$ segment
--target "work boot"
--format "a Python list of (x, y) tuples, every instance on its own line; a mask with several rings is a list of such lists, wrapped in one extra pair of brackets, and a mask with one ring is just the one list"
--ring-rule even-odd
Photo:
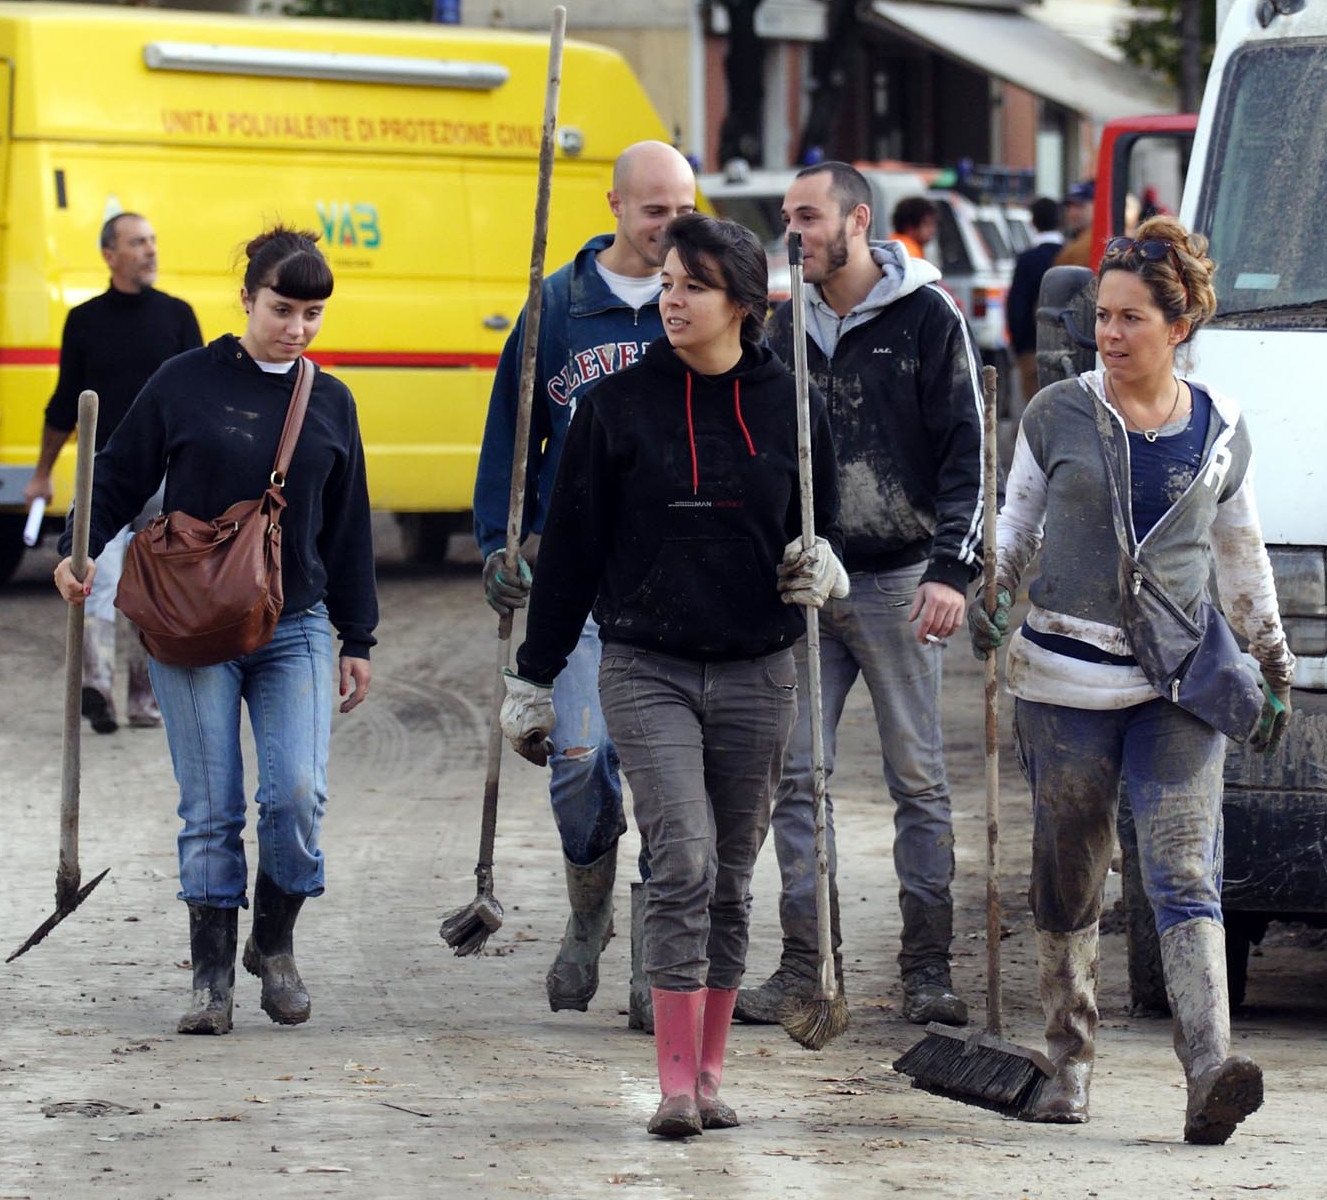
[(656, 1053), (662, 1101), (647, 1127), (649, 1133), (665, 1137), (682, 1137), (701, 1134), (702, 1120), (697, 1101), (699, 1054), (707, 988), (688, 992), (652, 989), (652, 1004), (655, 1020)]
[(114, 619), (85, 615), (84, 622), (82, 669), (81, 712), (83, 716), (89, 718), (94, 732), (108, 734), (116, 732), (118, 725), (113, 697), (116, 639), (116, 625)]
[[(786, 1012), (815, 997), (818, 986), (818, 974), (804, 974), (799, 965), (786, 962), (781, 963), (771, 976), (757, 987), (740, 989), (737, 993), (734, 1011), (735, 1018), (745, 1023), (765, 1025), (779, 1024)], [(808, 964), (807, 970), (815, 972), (814, 964)]]
[(721, 1129), (737, 1127), (740, 1123), (735, 1111), (718, 1096), (722, 1079), (724, 1056), (738, 989), (706, 989), (702, 1026), (701, 1050), (697, 1083), (697, 1100), (703, 1129)]
[(1192, 1144), (1224, 1145), (1240, 1121), (1261, 1107), (1264, 1086), (1260, 1067), (1248, 1057), (1229, 1055), (1230, 1026), (1224, 928), (1211, 919), (1199, 918), (1171, 927), (1161, 935), (1160, 944), (1167, 994), (1174, 1020), (1174, 1045), (1186, 1073), (1187, 1095), (1184, 1140)]
[(1094, 1061), (1095, 1034), (1098, 1022), (1096, 995), (1098, 967), (1098, 927), (1096, 923), (1084, 930), (1066, 933), (1036, 930), (1039, 970), (1038, 989), (1046, 1020), (1047, 1055), (1055, 1065), (1055, 1075), (1042, 1082), (1026, 1109), (1018, 1115), (1025, 1120), (1044, 1123), (1079, 1124), (1088, 1122), (1089, 1090)]
[(191, 1009), (179, 1020), (176, 1031), (182, 1034), (225, 1034), (231, 1032), (238, 921), (238, 909), (189, 904), (190, 934), (193, 981)]
[(641, 1030), (652, 1035), (654, 1031), (654, 1024), (651, 991), (644, 967), (644, 919), (646, 900), (645, 883), (634, 882), (630, 885), (631, 895), (631, 980), (629, 990), (628, 1028)]
[(293, 953), (293, 927), (306, 897), (285, 893), (260, 869), (257, 875), (254, 892), (254, 912), (252, 930), (244, 948), (243, 965), (247, 971), (261, 979), (261, 1006), (273, 1022), (287, 1026), (307, 1022), (311, 1013), (311, 1002), (296, 965)]
[(903, 985), (903, 1016), (910, 1022), (923, 1025), (932, 1022), (953, 1026), (966, 1026), (968, 1019), (967, 1004), (953, 991), (949, 960), (953, 923), (953, 907), (950, 899), (939, 905), (925, 905), (917, 898), (901, 890), (900, 903), (903, 920), (899, 960)]
[(597, 990), (599, 979), (599, 956), (613, 934), (613, 891), (617, 861), (616, 843), (604, 854), (588, 866), (580, 866), (564, 859), (568, 894), (571, 911), (558, 953), (546, 976), (546, 988), (552, 1012), (567, 1009), (586, 1011)]
[(153, 728), (161, 725), (162, 719), (151, 684), (146, 653), (135, 632), (128, 653), (128, 722), (131, 727), (144, 728)]

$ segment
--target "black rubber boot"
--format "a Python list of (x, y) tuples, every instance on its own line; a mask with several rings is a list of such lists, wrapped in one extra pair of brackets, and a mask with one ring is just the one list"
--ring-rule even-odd
[(631, 959), (632, 973), (629, 991), (628, 1028), (654, 1034), (654, 1022), (651, 990), (644, 966), (644, 917), (646, 898), (644, 882), (633, 882), (631, 886)]
[(191, 954), (193, 970), (192, 1008), (178, 1021), (177, 1032), (183, 1034), (226, 1034), (232, 1030), (233, 997), (238, 923), (238, 909), (189, 904)]
[(298, 971), (293, 954), (293, 929), (305, 897), (283, 893), (270, 878), (260, 870), (255, 883), (253, 928), (244, 948), (243, 962), (245, 969), (262, 980), (261, 1006), (273, 1022), (289, 1026), (306, 1022), (311, 1014), (310, 998)]
[(928, 906), (907, 893), (900, 893), (900, 903), (903, 921), (899, 959), (904, 991), (903, 1016), (910, 1022), (923, 1025), (933, 1021), (952, 1026), (964, 1026), (968, 1019), (967, 1005), (953, 992), (949, 960), (953, 921), (952, 899), (938, 905)]
[(582, 866), (564, 859), (568, 895), (571, 911), (558, 953), (546, 976), (546, 989), (552, 1012), (567, 1009), (586, 1011), (599, 985), (599, 956), (613, 934), (613, 895), (617, 858), (617, 843), (592, 863)]

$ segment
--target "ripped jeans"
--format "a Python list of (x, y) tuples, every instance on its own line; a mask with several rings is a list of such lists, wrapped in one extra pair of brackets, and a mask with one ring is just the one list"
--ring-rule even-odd
[(1143, 881), (1159, 931), (1202, 917), (1221, 923), (1223, 768), (1226, 738), (1167, 699), (1159, 698), (1125, 709), (1094, 711), (1016, 700), (1015, 735), (1020, 760), (1032, 790), (1034, 824), (1031, 904), (1038, 930), (1067, 933), (1085, 929), (1098, 921), (1113, 846), (1120, 780), (1126, 781), (1135, 821)]

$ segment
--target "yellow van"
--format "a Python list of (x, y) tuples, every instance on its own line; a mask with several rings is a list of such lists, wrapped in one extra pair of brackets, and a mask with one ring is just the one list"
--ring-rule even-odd
[[(103, 220), (117, 210), (140, 211), (156, 226), (162, 269), (159, 287), (192, 303), (207, 339), (240, 329), (238, 254), (245, 239), (276, 219), (319, 231), (338, 282), (313, 358), (343, 378), (358, 399), (374, 507), (418, 516), (409, 526), (425, 545), (466, 518), (496, 358), (527, 296), (538, 154), (548, 66), (547, 37), (446, 26), (248, 17), (150, 9), (0, 2), (0, 576), (7, 579), (22, 555), (22, 492), (36, 459), (45, 405), (54, 387), (66, 311), (108, 287), (97, 239)], [(587, 238), (612, 226), (606, 203), (614, 157), (633, 140), (668, 136), (639, 84), (618, 54), (568, 40), (563, 65), (547, 259), (550, 270), (570, 258)], [(57, 465), (52, 513), (62, 513), (72, 497), (72, 440)]]

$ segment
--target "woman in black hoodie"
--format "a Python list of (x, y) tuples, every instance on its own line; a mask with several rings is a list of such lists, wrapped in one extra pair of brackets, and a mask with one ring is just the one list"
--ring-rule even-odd
[(718, 1097), (724, 1048), (748, 944), (747, 893), (795, 712), (795, 671), (791, 648), (806, 626), (798, 606), (847, 593), (847, 577), (837, 557), (837, 477), (827, 416), (817, 394), (812, 399), (812, 449), (818, 540), (809, 553), (802, 550), (795, 381), (763, 342), (767, 273), (764, 251), (750, 230), (693, 213), (670, 225), (660, 305), (667, 336), (650, 345), (642, 361), (606, 379), (583, 399), (567, 437), (535, 572), (525, 641), (508, 676), (502, 728), (521, 754), (542, 763), (554, 730), (552, 687), (592, 606), (605, 644), (599, 682), (604, 716), (632, 789), (635, 817), (651, 854), (645, 922), (646, 968), (651, 983), (662, 1102), (649, 1127), (651, 1133), (679, 1137), (738, 1124), (736, 1116)]

